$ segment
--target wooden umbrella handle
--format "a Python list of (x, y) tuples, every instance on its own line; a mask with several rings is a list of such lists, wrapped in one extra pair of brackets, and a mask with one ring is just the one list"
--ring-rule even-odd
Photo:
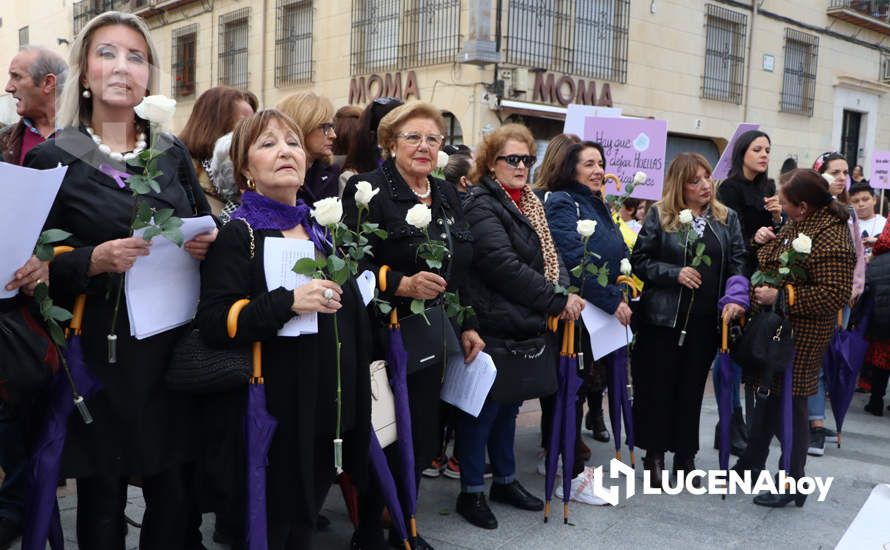
[(608, 173), (603, 176), (603, 184), (610, 180), (614, 181), (616, 187), (616, 191), (620, 191), (621, 183), (620, 178), (616, 174), (612, 173)]
[[(72, 316), (66, 334), (69, 332), (80, 336), (82, 329), (82, 323), (85, 306), (86, 294), (79, 294), (75, 299), (72, 311)], [(72, 252), (75, 248), (67, 245), (53, 246), (53, 252), (54, 258), (66, 253)]]
[(242, 310), (249, 304), (250, 300), (245, 298), (237, 301), (230, 307), (227, 317), (227, 333), (229, 338), (231, 339), (235, 338), (237, 332), (238, 318)]
[[(378, 271), (378, 286), (381, 292), (386, 292), (387, 288), (387, 275), (390, 270), (389, 265), (382, 265)], [(389, 321), (390, 327), (398, 327), (398, 317), (397, 310), (394, 306), (390, 312), (390, 319)]]
[(637, 298), (640, 294), (640, 290), (637, 285), (633, 278), (625, 275), (619, 275), (616, 280), (616, 284), (626, 284), (630, 290), (632, 298)]
[(786, 289), (788, 305), (791, 306), (795, 305), (796, 301), (796, 296), (794, 288), (792, 285), (789, 284), (785, 286)]

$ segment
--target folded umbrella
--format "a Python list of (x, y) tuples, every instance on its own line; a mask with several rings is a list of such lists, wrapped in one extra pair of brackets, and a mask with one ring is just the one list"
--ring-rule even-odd
[(621, 460), (621, 449), (622, 418), (626, 433), (626, 443), (630, 449), (631, 466), (635, 465), (633, 420), (630, 397), (628, 387), (628, 347), (623, 347), (606, 356), (607, 372), (609, 385), (608, 394), (610, 421), (613, 431), (616, 459)]
[(843, 422), (855, 392), (859, 374), (870, 344), (866, 336), (873, 303), (869, 299), (864, 306), (862, 316), (854, 326), (845, 330), (842, 327), (842, 311), (838, 315), (838, 324), (824, 356), (822, 365), (824, 376), (825, 388), (830, 397), (830, 401), (838, 435), (837, 446), (841, 446)]
[(563, 485), (564, 521), (567, 525), (569, 512), (568, 504), (571, 497), (572, 479), (571, 473), (573, 469), (576, 440), (576, 411), (578, 392), (582, 384), (581, 379), (578, 375), (578, 359), (574, 349), (575, 337), (574, 322), (568, 321), (565, 329), (568, 335), (566, 370), (565, 399), (563, 403), (564, 409), (562, 428), (562, 445), (563, 467), (562, 479)]
[(373, 427), (370, 430), (370, 439), (369, 456), (372, 474), (377, 483), (393, 524), (406, 550), (410, 550), (411, 546), (408, 540), (408, 534), (395, 480), (390, 469)]
[(731, 447), (730, 429), (732, 412), (732, 405), (731, 388), (733, 372), (728, 344), (728, 324), (725, 319), (722, 323), (722, 334), (717, 375), (719, 379), (719, 384), (717, 400), (718, 405), (719, 445), (719, 466), (721, 470), (728, 470)]
[[(544, 522), (549, 520), (551, 502), (555, 483), (556, 473), (562, 448), (561, 444), (565, 422), (565, 414), (569, 380), (570, 360), (568, 348), (569, 340), (569, 333), (574, 331), (573, 322), (569, 321), (564, 324), (562, 345), (558, 367), (558, 389), (555, 395), (554, 403), (545, 461), (545, 505)], [(565, 469), (572, 467), (563, 456), (563, 478), (569, 477), (569, 490), (571, 481), (570, 472), (567, 477)], [(570, 497), (570, 491), (564, 491), (564, 497)]]
[[(793, 437), (792, 405), (793, 383), (793, 367), (796, 355), (792, 353), (790, 361), (786, 368), (783, 379), (782, 390), (782, 402), (781, 406), (782, 414), (782, 437), (780, 441), (782, 455), (781, 458), (781, 468), (790, 475), (791, 467), (792, 441)], [(796, 299), (794, 289), (792, 285), (786, 285), (787, 303), (789, 307), (794, 305)]]
[(83, 399), (92, 395), (101, 387), (101, 383), (87, 370), (83, 355), (80, 334), (86, 295), (79, 295), (76, 300), (68, 331), (69, 339), (61, 355), (62, 369), (54, 376), (49, 390), (48, 411), (45, 426), (37, 440), (29, 466), (28, 479), (28, 489), (25, 499), (24, 525), (21, 548), (25, 550), (44, 550), (48, 539), (54, 550), (64, 548), (56, 497), (56, 492), (69, 417), (76, 407), (87, 425), (93, 421)]

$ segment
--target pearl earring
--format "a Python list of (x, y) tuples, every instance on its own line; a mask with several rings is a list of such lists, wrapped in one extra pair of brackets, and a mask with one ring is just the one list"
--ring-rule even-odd
[(88, 99), (91, 97), (91, 93), (89, 89), (84, 89), (84, 91), (82, 93), (82, 97), (86, 99)]

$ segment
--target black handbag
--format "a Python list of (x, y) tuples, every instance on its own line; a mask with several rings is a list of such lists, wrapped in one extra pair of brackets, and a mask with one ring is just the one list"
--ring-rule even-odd
[[(175, 345), (170, 365), (165, 374), (165, 382), (171, 390), (199, 394), (207, 394), (230, 390), (248, 384), (252, 371), (252, 362), (249, 347), (214, 348), (207, 345), (203, 340), (198, 329), (193, 327)], [(255, 243), (253, 229), (246, 220), (241, 220), (246, 224), (249, 234), (249, 251), (250, 259), (254, 259)]]
[(489, 337), (485, 338), (485, 352), (490, 355), (497, 369), (497, 375), (488, 396), (495, 402), (504, 404), (519, 403), (528, 399), (550, 396), (558, 390), (557, 370), (558, 354), (555, 343), (555, 337), (550, 332), (527, 340), (506, 340)]
[(741, 366), (746, 378), (753, 380), (756, 391), (762, 395), (768, 395), (775, 378), (783, 374), (791, 366), (794, 350), (794, 341), (792, 325), (787, 316), (787, 308), (785, 304), (785, 290), (780, 290), (774, 306), (770, 309), (764, 309), (755, 314), (746, 324), (731, 352), (732, 359)]
[(0, 315), (0, 399), (15, 405), (48, 384), (54, 372), (59, 367), (58, 354), (55, 346), (34, 313), (25, 305)]
[(438, 305), (427, 308), (422, 314), (413, 314), (399, 319), (404, 346), (408, 355), (407, 374), (411, 374), (424, 368), (436, 365), (444, 365), (446, 359), (449, 355), (460, 353), (461, 348), (451, 322), (448, 318), (442, 306)]

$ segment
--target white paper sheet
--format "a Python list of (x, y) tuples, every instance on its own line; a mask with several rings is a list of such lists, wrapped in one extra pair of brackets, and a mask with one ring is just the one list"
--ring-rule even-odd
[(13, 280), (16, 271), (22, 267), (32, 255), (33, 250), (67, 170), (67, 165), (47, 170), (38, 170), (7, 163), (0, 162), (0, 184), (3, 190), (4, 213), (0, 218), (0, 279), (0, 299), (10, 298), (18, 294), (18, 289), (11, 291), (5, 291), (6, 284)]
[[(309, 282), (311, 278), (293, 273), (294, 264), (301, 258), (315, 258), (315, 248), (313, 242), (309, 240), (290, 239), (278, 237), (266, 237), (264, 241), (264, 255), (263, 260), (265, 277), (268, 291), (281, 287), (292, 290)], [(318, 332), (317, 323), (317, 312), (297, 314), (278, 331), (278, 336), (296, 337), (302, 334), (313, 334)]]
[(376, 287), (376, 278), (373, 272), (366, 270), (358, 275), (356, 279), (365, 307), (370, 303), (374, 296), (374, 291)]
[(470, 364), (465, 365), (462, 353), (449, 356), (447, 367), (440, 396), (444, 400), (477, 418), (497, 375), (497, 369), (490, 355), (481, 351)]
[[(887, 522), (888, 512), (890, 512), (890, 484), (878, 484), (874, 488), (854, 519), (835, 548), (837, 550), (886, 549), (890, 544), (890, 523)], [(811, 499), (819, 494), (811, 495)], [(819, 505), (818, 501), (813, 503)]]
[[(200, 293), (200, 262), (191, 257), (187, 252), (162, 236), (152, 238), (151, 254), (138, 258), (125, 277), (125, 292), (131, 335), (138, 339), (144, 339), (190, 322), (195, 316)], [(185, 218), (181, 227), (184, 241), (189, 241), (201, 234), (211, 232), (217, 227), (210, 215), (196, 218)], [(143, 229), (133, 232), (137, 236), (143, 233)]]
[(589, 302), (585, 301), (585, 307), (582, 312), (582, 318), (585, 328), (589, 335), (594, 359), (598, 360), (602, 357), (624, 346), (633, 339), (633, 334), (629, 327), (624, 327), (613, 314), (606, 313)]

